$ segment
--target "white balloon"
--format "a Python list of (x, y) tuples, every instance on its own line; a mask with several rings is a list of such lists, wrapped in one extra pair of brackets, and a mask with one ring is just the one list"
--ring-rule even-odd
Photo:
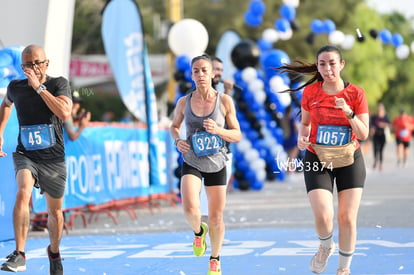
[(293, 33), (292, 29), (289, 29), (284, 32), (278, 32), (279, 34), (280, 39), (285, 41), (291, 39), (293, 35)]
[(271, 43), (274, 43), (278, 41), (279, 39), (279, 34), (277, 30), (273, 28), (268, 28), (264, 30), (262, 34), (262, 38)]
[(249, 150), (245, 152), (245, 158), (248, 162), (252, 162), (256, 161), (259, 157), (259, 154), (257, 150), (253, 148), (250, 148)]
[(279, 160), (283, 160), (287, 158), (287, 154), (282, 145), (278, 144), (275, 144), (271, 149), (272, 155), (277, 156), (275, 157)]
[(269, 83), (270, 87), (273, 92), (282, 91), (285, 84), (283, 78), (279, 76), (274, 76), (270, 79)]
[(266, 179), (266, 171), (264, 170), (261, 170), (257, 171), (257, 172), (256, 176), (259, 181), (265, 181)]
[(408, 45), (404, 44), (403, 44), (399, 46), (398, 46), (395, 51), (396, 51), (396, 54), (399, 59), (405, 59), (409, 56), (410, 52), (410, 49)]
[(329, 40), (331, 44), (337, 45), (341, 45), (343, 42), (345, 38), (345, 36), (343, 32), (338, 30), (335, 30), (329, 34)]
[(245, 138), (243, 138), (240, 142), (236, 144), (237, 148), (242, 152), (246, 152), (247, 151), (251, 148), (251, 144), (250, 141), (249, 141)]
[(256, 92), (254, 91), (259, 91), (264, 89), (264, 84), (262, 80), (258, 78), (255, 79), (249, 82), (248, 87), (251, 91)]
[(291, 98), (290, 93), (286, 92), (287, 93), (276, 93), (281, 104), (285, 107), (289, 106), (291, 103)]
[(256, 79), (257, 79), (257, 70), (252, 67), (247, 67), (242, 71), (241, 75), (242, 79), (247, 83), (249, 83)]
[(185, 55), (189, 56), (191, 58), (203, 54), (207, 47), (209, 39), (207, 31), (203, 24), (198, 21), (194, 19), (182, 19), (174, 24), (171, 28), (168, 34), (168, 44), (171, 50), (176, 56)]
[(263, 104), (265, 101), (267, 96), (264, 90), (255, 90), (257, 91), (253, 91), (253, 96), (254, 94), (255, 99), (258, 103)]
[(297, 0), (283, 0), (283, 3), (287, 5), (289, 5), (295, 8), (297, 8), (299, 6), (299, 2), (301, 1)]
[(259, 166), (258, 160), (256, 160), (249, 163), (250, 164), (250, 168), (254, 171), (256, 172), (260, 170), (262, 167)]
[(260, 158), (256, 160), (255, 168), (256, 167), (259, 169), (257, 170), (261, 169), (265, 169), (266, 165), (266, 161), (264, 159)]
[[(276, 143), (274, 138), (272, 137), (270, 132), (269, 132), (265, 134), (264, 135), (264, 140), (263, 138), (264, 143), (267, 147), (271, 147)], [(266, 128), (261, 129), (263, 130)]]
[(355, 38), (354, 35), (348, 34), (346, 36), (345, 34), (344, 40), (341, 45), (343, 49), (348, 50), (352, 49), (353, 46), (355, 42)]

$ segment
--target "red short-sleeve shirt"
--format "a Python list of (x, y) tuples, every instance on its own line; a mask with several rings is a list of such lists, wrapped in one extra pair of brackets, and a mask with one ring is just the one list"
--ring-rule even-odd
[[(349, 121), (341, 109), (335, 108), (335, 97), (344, 98), (347, 103), (356, 115), (369, 112), (365, 92), (362, 88), (349, 83), (342, 91), (334, 95), (327, 94), (322, 88), (322, 81), (320, 81), (305, 87), (302, 98), (302, 108), (310, 113), (310, 117), (311, 129), (309, 139), (311, 143), (316, 143), (318, 125), (327, 125), (350, 126)], [(353, 130), (351, 140), (356, 140), (357, 138)], [(308, 148), (313, 151), (311, 147)]]

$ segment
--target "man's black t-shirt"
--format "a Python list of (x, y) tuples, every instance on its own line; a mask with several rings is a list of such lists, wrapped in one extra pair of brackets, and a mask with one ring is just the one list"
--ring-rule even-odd
[[(28, 79), (12, 80), (7, 89), (7, 98), (15, 104), (19, 127), (18, 144), (16, 150), (17, 153), (23, 154), (34, 161), (43, 163), (58, 162), (64, 161), (65, 154), (64, 149), (64, 140), (62, 127), (63, 123), (47, 106), (42, 99), (32, 87), (28, 85)], [(35, 150), (27, 150), (22, 143), (21, 136), (22, 126), (37, 125), (41, 125), (42, 124), (53, 125), (56, 143), (52, 146), (48, 148)], [(47, 76), (45, 84), (47, 91), (56, 96), (64, 95), (71, 98), (71, 95), (69, 83), (66, 78), (60, 77), (55, 78), (53, 77)]]

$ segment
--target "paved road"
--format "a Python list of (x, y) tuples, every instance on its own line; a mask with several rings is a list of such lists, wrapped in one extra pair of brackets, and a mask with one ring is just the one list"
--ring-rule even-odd
[[(301, 176), (297, 176), (284, 183), (277, 182), (267, 183), (261, 191), (234, 191), (229, 194), (225, 217), (227, 229), (226, 236), (227, 242), (222, 251), (223, 274), (261, 274), (311, 274), (308, 269), (308, 263), (317, 246), (312, 217)], [(62, 240), (62, 254), (65, 258), (64, 262), (66, 274), (192, 274), (206, 274), (207, 257), (196, 258), (192, 256), (191, 249), (192, 235), (189, 231), (180, 206), (172, 207), (165, 203), (161, 209), (152, 214), (146, 209), (138, 210), (138, 220), (131, 220), (125, 211), (118, 214), (120, 224), (115, 226), (111, 219), (102, 214), (97, 222), (83, 228), (78, 218), (74, 227)], [(386, 159), (383, 172), (368, 169), (367, 180), (359, 216), (358, 242), (352, 268), (353, 274), (414, 274), (414, 154), (405, 168), (396, 166), (395, 148), (394, 144), (388, 144), (386, 150)], [(46, 274), (47, 265), (44, 249), (48, 242), (45, 232), (31, 232), (28, 244), (28, 274)], [(13, 242), (0, 243), (0, 255), (6, 255), (15, 247)], [(325, 274), (335, 274), (337, 253), (332, 258)], [(366, 155), (366, 163), (369, 168), (373, 164), (370, 150)]]
[[(313, 228), (313, 218), (306, 195), (302, 175), (298, 175), (285, 182), (272, 182), (266, 183), (261, 191), (240, 191), (236, 190), (228, 194), (228, 202), (226, 207), (225, 220), (228, 229), (260, 228)], [(386, 158), (383, 171), (372, 170), (372, 155), (370, 150), (365, 155), (367, 166), (367, 179), (359, 215), (359, 226), (371, 228), (392, 228), (407, 227), (414, 228), (414, 153), (406, 168), (396, 167), (395, 144), (388, 144), (386, 152)], [(100, 216), (100, 222), (90, 225), (84, 230), (79, 219), (71, 234), (116, 233), (159, 232), (165, 232), (184, 231), (188, 230), (188, 226), (184, 219), (181, 207), (169, 207), (165, 202), (162, 210), (152, 215), (146, 210), (138, 211), (138, 219), (133, 222), (125, 212), (118, 217), (122, 225), (114, 226), (112, 221), (103, 215)]]

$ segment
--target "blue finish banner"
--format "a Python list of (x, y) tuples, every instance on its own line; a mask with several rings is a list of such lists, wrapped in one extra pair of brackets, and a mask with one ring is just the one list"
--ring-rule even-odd
[[(84, 129), (83, 134), (75, 141), (70, 141), (66, 134), (65, 136), (66, 161), (68, 176), (63, 208), (69, 209), (90, 204), (96, 205), (118, 199), (145, 196), (155, 193), (166, 193), (170, 191), (170, 187), (167, 182), (168, 174), (168, 165), (169, 154), (166, 148), (170, 148), (171, 139), (168, 130), (158, 131), (158, 145), (159, 161), (150, 167), (148, 155), (147, 129), (119, 125), (115, 126), (89, 127)], [(46, 211), (46, 204), (43, 196), (37, 188), (33, 193), (33, 211), (37, 213)], [(163, 180), (155, 183), (156, 189), (150, 189), (149, 174), (154, 167), (159, 172), (158, 177)]]
[(141, 18), (135, 2), (131, 0), (112, 0), (108, 2), (103, 11), (101, 32), (104, 44), (105, 51), (108, 57), (116, 82), (121, 97), (125, 105), (132, 114), (138, 119), (145, 123), (147, 122), (145, 83), (145, 67), (143, 61), (145, 46), (145, 42), (143, 36)]
[[(17, 185), (15, 179), (15, 173), (14, 171), (12, 154), (15, 150), (17, 145), (18, 129), (18, 124), (15, 109), (13, 108), (7, 125), (3, 135), (4, 143), (2, 148), (3, 152), (7, 153), (7, 156), (0, 158), (1, 175), (0, 202), (0, 223), (1, 227), (0, 232), (0, 241), (14, 238), (13, 227), (13, 210), (17, 189)], [(2, 101), (0, 98), (0, 105)]]
[(150, 173), (148, 174), (151, 187), (157, 188), (155, 185), (159, 183), (159, 173), (157, 166), (159, 156), (158, 147), (158, 136), (157, 132), (158, 124), (157, 112), (155, 92), (150, 69), (146, 44), (144, 39), (144, 35), (142, 22), (138, 4), (131, 0), (110, 0), (103, 9), (102, 27), (101, 31), (103, 39), (105, 50), (112, 68), (120, 95), (125, 105), (134, 116), (141, 121), (147, 124), (148, 128), (147, 139), (149, 148), (149, 152), (148, 156), (150, 165)]

